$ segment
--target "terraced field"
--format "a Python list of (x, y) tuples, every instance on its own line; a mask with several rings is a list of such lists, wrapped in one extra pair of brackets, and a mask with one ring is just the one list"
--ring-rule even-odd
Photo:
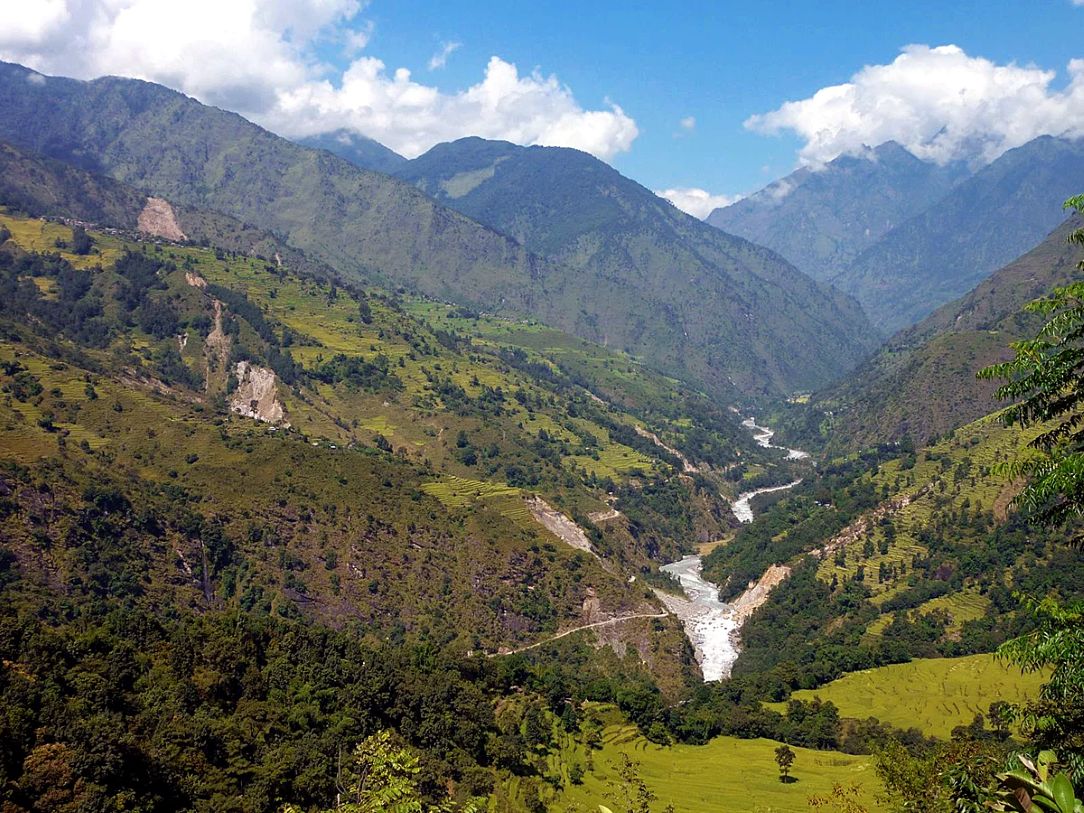
[(514, 496), (520, 494), (520, 490), (504, 485), (450, 476), (440, 481), (423, 484), (422, 490), (440, 500), (444, 505), (454, 508), (461, 508), (480, 500), (490, 499), (495, 497)]
[(942, 659), (924, 659), (849, 674), (818, 689), (798, 691), (793, 694), (794, 699), (810, 700), (815, 697), (832, 702), (839, 708), (842, 716), (863, 719), (871, 716), (901, 728), (918, 727), (924, 734), (947, 738), (954, 727), (970, 723), (976, 713), (985, 713), (994, 701), (1018, 702), (1035, 695), (1046, 678), (1040, 674), (1022, 674), (1017, 668), (1003, 664), (992, 655), (975, 655), (960, 658)]
[[(873, 483), (905, 504), (887, 512), (881, 520), (869, 522), (856, 539), (847, 543), (843, 566), (831, 554), (822, 561), (817, 575), (824, 581), (853, 579), (861, 565), (874, 605), (882, 604), (907, 586), (905, 577), (914, 558), (927, 553), (917, 534), (939, 516), (956, 516), (983, 511), (997, 513), (1007, 501), (1007, 483), (998, 466), (1008, 461), (1027, 440), (1018, 430), (1005, 430), (992, 416), (961, 428), (952, 436), (917, 454), (913, 465), (907, 467), (901, 458), (883, 464), (873, 477)], [(949, 601), (924, 605), (920, 610), (945, 609), (953, 615), (954, 630), (968, 620), (981, 617), (980, 602), (974, 597), (966, 601)], [(894, 571), (900, 577), (880, 582), (877, 575), (882, 565)], [(871, 629), (875, 634), (889, 622), (880, 618)], [(873, 544), (868, 556), (863, 550), (867, 541)]]
[[(589, 754), (593, 769), (586, 772), (582, 785), (568, 785), (549, 807), (551, 811), (579, 810), (595, 812), (599, 803), (621, 809), (617, 766), (622, 752), (639, 764), (639, 773), (657, 798), (652, 809), (661, 810), (670, 803), (676, 813), (704, 813), (708, 811), (759, 811), (763, 813), (796, 813), (809, 810), (809, 796), (829, 794), (834, 784), (860, 785), (863, 801), (873, 810), (880, 785), (869, 758), (794, 747), (796, 758), (792, 771), (793, 783), (780, 783), (773, 750), (780, 744), (772, 740), (720, 737), (703, 746), (676, 745), (664, 747), (647, 742), (633, 727), (613, 725), (605, 728), (602, 748)], [(572, 764), (587, 765), (587, 754), (582, 745), (567, 743), (552, 767), (566, 778)]]
[(0, 207), (0, 226), (6, 227), (19, 244), (31, 250), (44, 253), (57, 252), (75, 268), (88, 269), (111, 264), (123, 253), (123, 246), (120, 240), (107, 234), (95, 233), (95, 248), (91, 254), (79, 255), (58, 247), (58, 241), (70, 244), (73, 234), (72, 228), (64, 225), (43, 220), (9, 216)]

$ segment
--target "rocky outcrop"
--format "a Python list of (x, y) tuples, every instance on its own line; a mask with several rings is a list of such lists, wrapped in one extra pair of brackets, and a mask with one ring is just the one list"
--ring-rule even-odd
[(261, 421), (278, 425), (289, 426), (285, 419), (285, 412), (278, 396), (278, 378), (272, 370), (254, 365), (247, 361), (241, 361), (236, 364), (235, 373), (238, 383), (236, 391), (230, 400), (230, 408), (232, 412)]
[(187, 237), (180, 226), (173, 208), (169, 202), (164, 199), (156, 197), (148, 197), (145, 207), (138, 216), (137, 225), (139, 230), (149, 235), (176, 242), (185, 241)]
[(792, 569), (786, 565), (776, 564), (769, 567), (759, 580), (752, 584), (730, 605), (739, 627), (758, 609), (768, 600), (772, 591), (790, 575)]
[(198, 273), (188, 270), (190, 271), (185, 271), (185, 279), (187, 284), (191, 286), (202, 290), (207, 288), (208, 284), (205, 278), (204, 278)]
[(567, 544), (573, 547), (597, 556), (594, 551), (584, 531), (572, 520), (552, 507), (538, 496), (531, 496), (526, 499), (526, 503), (534, 519)]

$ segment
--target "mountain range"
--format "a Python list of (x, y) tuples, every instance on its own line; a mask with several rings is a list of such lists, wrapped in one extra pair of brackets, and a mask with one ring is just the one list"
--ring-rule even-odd
[(323, 149), (361, 168), (392, 175), (407, 159), (385, 146), (374, 140), (349, 129), (342, 128), (337, 130), (297, 139), (298, 144), (316, 149)]
[(858, 156), (842, 156), (819, 170), (803, 169), (744, 201), (712, 213), (707, 221), (778, 249), (802, 269), (818, 275), (859, 300), (877, 329), (888, 335), (921, 321), (938, 307), (966, 293), (988, 275), (1034, 246), (1066, 218), (1061, 203), (1084, 186), (1084, 141), (1042, 136), (1006, 153), (969, 174), (961, 165), (938, 166), (919, 160), (891, 142)]
[[(1035, 625), (1017, 596), (1078, 602), (1084, 594), (1084, 560), (1065, 544), (1072, 532), (1040, 527), (1012, 504), (1020, 485), (1004, 467), (1040, 429), (999, 423), (991, 384), (973, 375), (1039, 326), (1023, 304), (1080, 275), (1079, 248), (1055, 196), (1084, 189), (1077, 142), (1043, 137), (982, 168), (924, 163), (892, 142), (797, 173), (702, 223), (583, 151), (469, 138), (439, 145), (411, 160), (345, 129), (293, 142), (154, 83), (112, 77), (80, 83), (0, 63), (0, 807), (5, 811), (337, 810), (346, 794), (372, 809), (528, 811), (644, 807), (802, 810), (871, 807), (895, 759), (925, 810), (957, 756), (1017, 747), (996, 704), (1034, 693), (1043, 676), (1013, 677), (988, 653)], [(705, 769), (713, 784), (668, 781), (691, 762), (748, 766), (739, 781)], [(849, 673), (883, 697), (877, 708), (841, 687)], [(798, 783), (776, 775), (790, 753)]]
[(969, 172), (964, 164), (956, 163), (943, 167), (919, 159), (897, 143), (890, 141), (856, 155), (845, 154), (818, 168), (804, 167), (727, 207), (715, 209), (706, 219), (709, 224), (776, 250), (795, 265), (820, 281), (832, 278), (894, 228), (938, 201)]
[[(529, 247), (432, 199), (411, 184), (357, 167), (331, 154), (288, 142), (231, 113), (207, 107), (166, 87), (128, 79), (108, 78), (85, 82), (39, 75), (15, 64), (0, 65), (0, 140), (107, 175), (175, 203), (223, 213), (273, 233), (350, 279), (407, 288), (433, 297), (510, 315), (531, 315), (583, 337), (640, 355), (660, 369), (717, 392), (784, 392), (823, 385), (855, 365), (876, 343), (856, 302), (807, 278), (771, 251), (721, 233), (677, 212), (599, 162), (589, 181), (547, 162), (555, 184), (531, 205), (550, 208), (551, 241), (537, 230)], [(594, 185), (593, 202), (621, 189), (623, 217), (611, 206), (598, 207), (594, 232), (575, 220), (587, 214), (569, 195), (581, 182)], [(575, 152), (537, 150), (523, 155), (577, 167), (595, 160)], [(574, 247), (545, 258), (530, 249), (552, 247), (562, 234), (579, 235)], [(475, 196), (499, 188), (507, 168), (473, 190)], [(464, 168), (451, 164), (444, 173), (463, 182)], [(507, 187), (510, 205), (527, 190)], [(442, 200), (463, 205), (468, 200), (444, 195)]]
[(1057, 287), (1080, 278), (1079, 251), (1066, 237), (1081, 224), (1074, 219), (1059, 226), (1038, 245), (985, 279), (966, 295), (937, 309), (921, 322), (896, 334), (869, 360), (839, 384), (815, 395), (811, 404), (818, 410), (832, 412), (831, 441), (837, 448), (854, 448), (907, 438), (923, 445), (954, 429), (995, 411), (999, 405), (994, 396), (996, 383), (975, 378), (976, 370), (1011, 357), (1008, 343), (1034, 335), (1042, 321), (1040, 317), (1022, 312), (1023, 306)]

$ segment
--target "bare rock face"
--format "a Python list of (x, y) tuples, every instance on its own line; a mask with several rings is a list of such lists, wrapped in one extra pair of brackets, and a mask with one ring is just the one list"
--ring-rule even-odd
[(791, 567), (779, 564), (772, 564), (756, 583), (751, 583), (747, 589), (731, 605), (740, 624), (744, 623), (754, 612), (766, 602), (775, 588), (791, 574)]
[(185, 272), (186, 283), (191, 286), (202, 290), (206, 289), (208, 286), (206, 279), (196, 272), (190, 270)]
[(526, 503), (534, 519), (567, 544), (574, 548), (596, 555), (584, 531), (572, 520), (554, 508), (537, 496), (527, 497)]
[(170, 203), (164, 199), (155, 197), (148, 197), (145, 207), (138, 217), (137, 226), (140, 231), (150, 235), (172, 241), (184, 241), (188, 238), (181, 229), (174, 210)]
[(241, 361), (236, 364), (235, 373), (238, 383), (237, 389), (230, 401), (230, 408), (232, 412), (261, 421), (278, 425), (289, 426), (285, 419), (285, 412), (278, 398), (278, 378), (272, 370), (254, 365), (247, 361)]

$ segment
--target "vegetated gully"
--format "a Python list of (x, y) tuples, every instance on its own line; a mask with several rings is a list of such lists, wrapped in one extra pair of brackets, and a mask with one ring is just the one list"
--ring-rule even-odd
[[(661, 570), (675, 576), (686, 595), (684, 599), (656, 591), (659, 597), (670, 611), (680, 618), (696, 654), (705, 682), (717, 681), (728, 677), (740, 651), (739, 635), (741, 626), (753, 611), (760, 606), (774, 587), (789, 574), (789, 569), (779, 565), (773, 567), (731, 604), (719, 601), (719, 588), (701, 577), (702, 559), (699, 553), (662, 566)], [(731, 506), (736, 518), (743, 523), (751, 522), (754, 517), (751, 501), (758, 495), (790, 489), (801, 483), (800, 479), (787, 484), (740, 493)], [(753, 432), (755, 442), (765, 448), (785, 449), (790, 460), (809, 458), (809, 453), (772, 444), (773, 430), (756, 425), (754, 418), (746, 418), (742, 424)]]

